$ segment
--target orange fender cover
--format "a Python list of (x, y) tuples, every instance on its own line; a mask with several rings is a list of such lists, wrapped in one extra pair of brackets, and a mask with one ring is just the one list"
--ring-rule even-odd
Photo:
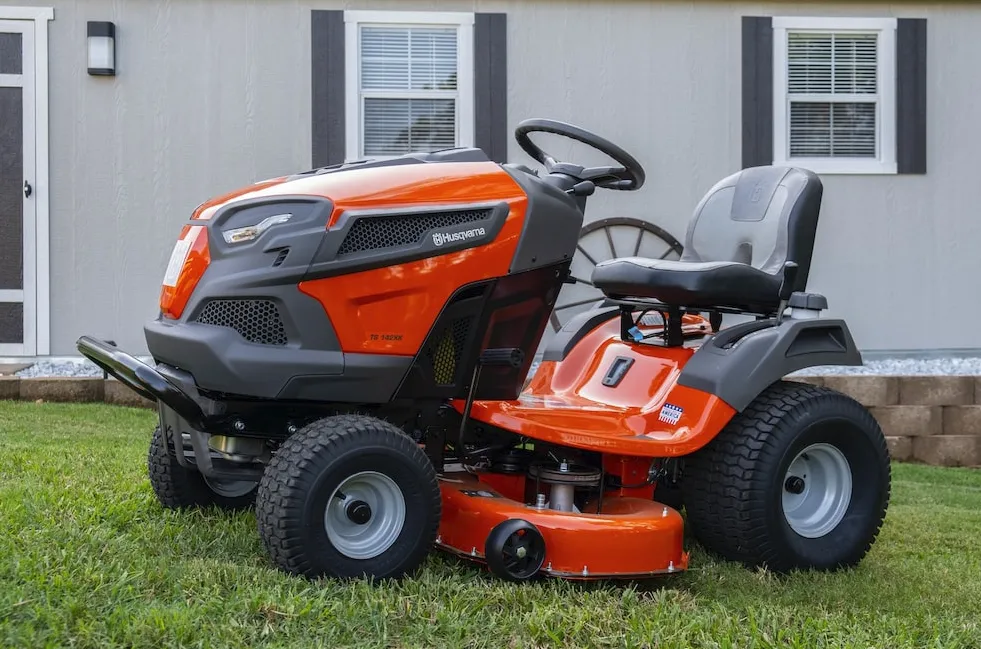
[[(676, 384), (681, 371), (697, 349), (690, 347), (664, 347), (658, 344), (638, 344), (621, 340), (619, 318), (614, 318), (597, 327), (580, 341), (563, 361), (543, 361), (530, 384), (516, 401), (474, 401), (471, 415), (474, 419), (535, 439), (571, 447), (622, 455), (649, 457), (674, 457), (690, 454), (707, 444), (730, 420), (736, 411), (717, 396)], [(604, 376), (617, 358), (629, 359), (633, 363), (616, 386), (603, 385)]]
[(686, 570), (689, 556), (683, 549), (683, 519), (676, 510), (654, 501), (627, 497), (605, 497), (601, 513), (569, 513), (532, 507), (505, 497), (489, 485), (466, 473), (448, 473), (441, 478), (442, 512), (437, 547), (475, 561), (485, 561), (485, 540), (496, 525), (510, 519), (524, 519), (537, 527), (545, 541), (546, 554), (542, 569), (545, 574), (564, 578), (585, 579), (610, 577), (629, 578)]

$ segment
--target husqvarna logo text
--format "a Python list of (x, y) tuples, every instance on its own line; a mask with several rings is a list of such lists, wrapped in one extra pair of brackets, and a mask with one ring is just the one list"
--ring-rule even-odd
[(433, 242), (437, 247), (447, 243), (461, 241), (465, 241), (477, 237), (485, 235), (485, 229), (481, 227), (453, 233), (437, 232), (432, 234)]

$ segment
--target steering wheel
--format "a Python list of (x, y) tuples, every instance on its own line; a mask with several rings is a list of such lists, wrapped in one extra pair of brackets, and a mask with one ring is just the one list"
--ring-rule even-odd
[[(580, 181), (592, 181), (596, 187), (616, 190), (631, 191), (639, 189), (645, 182), (645, 171), (636, 159), (618, 146), (595, 134), (573, 125), (550, 119), (534, 118), (522, 121), (515, 130), (515, 138), (520, 147), (533, 158), (545, 166), (547, 173), (562, 173), (576, 178)], [(621, 166), (595, 167), (584, 168), (578, 165), (558, 161), (530, 140), (529, 134), (537, 132), (551, 133), (569, 138), (587, 145), (605, 154)]]

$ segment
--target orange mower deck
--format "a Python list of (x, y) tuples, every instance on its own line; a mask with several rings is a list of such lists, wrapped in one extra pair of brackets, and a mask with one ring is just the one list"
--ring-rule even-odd
[(494, 527), (511, 519), (523, 519), (536, 527), (544, 538), (545, 554), (542, 570), (545, 575), (573, 579), (636, 578), (686, 570), (689, 556), (683, 549), (683, 520), (679, 512), (658, 502), (639, 498), (608, 496), (603, 500), (601, 513), (595, 515), (595, 503), (587, 503), (584, 513), (569, 513), (527, 505), (507, 497), (489, 484), (466, 472), (445, 474), (441, 479), (442, 516), (436, 543), (441, 549), (474, 561), (485, 562), (485, 544)]

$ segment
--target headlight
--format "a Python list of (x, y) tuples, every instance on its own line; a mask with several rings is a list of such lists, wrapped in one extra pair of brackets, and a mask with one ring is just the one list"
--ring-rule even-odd
[(241, 243), (254, 240), (269, 228), (275, 225), (288, 222), (294, 216), (290, 213), (285, 213), (271, 216), (264, 219), (255, 225), (242, 227), (223, 231), (222, 234), (225, 241), (229, 244)]

